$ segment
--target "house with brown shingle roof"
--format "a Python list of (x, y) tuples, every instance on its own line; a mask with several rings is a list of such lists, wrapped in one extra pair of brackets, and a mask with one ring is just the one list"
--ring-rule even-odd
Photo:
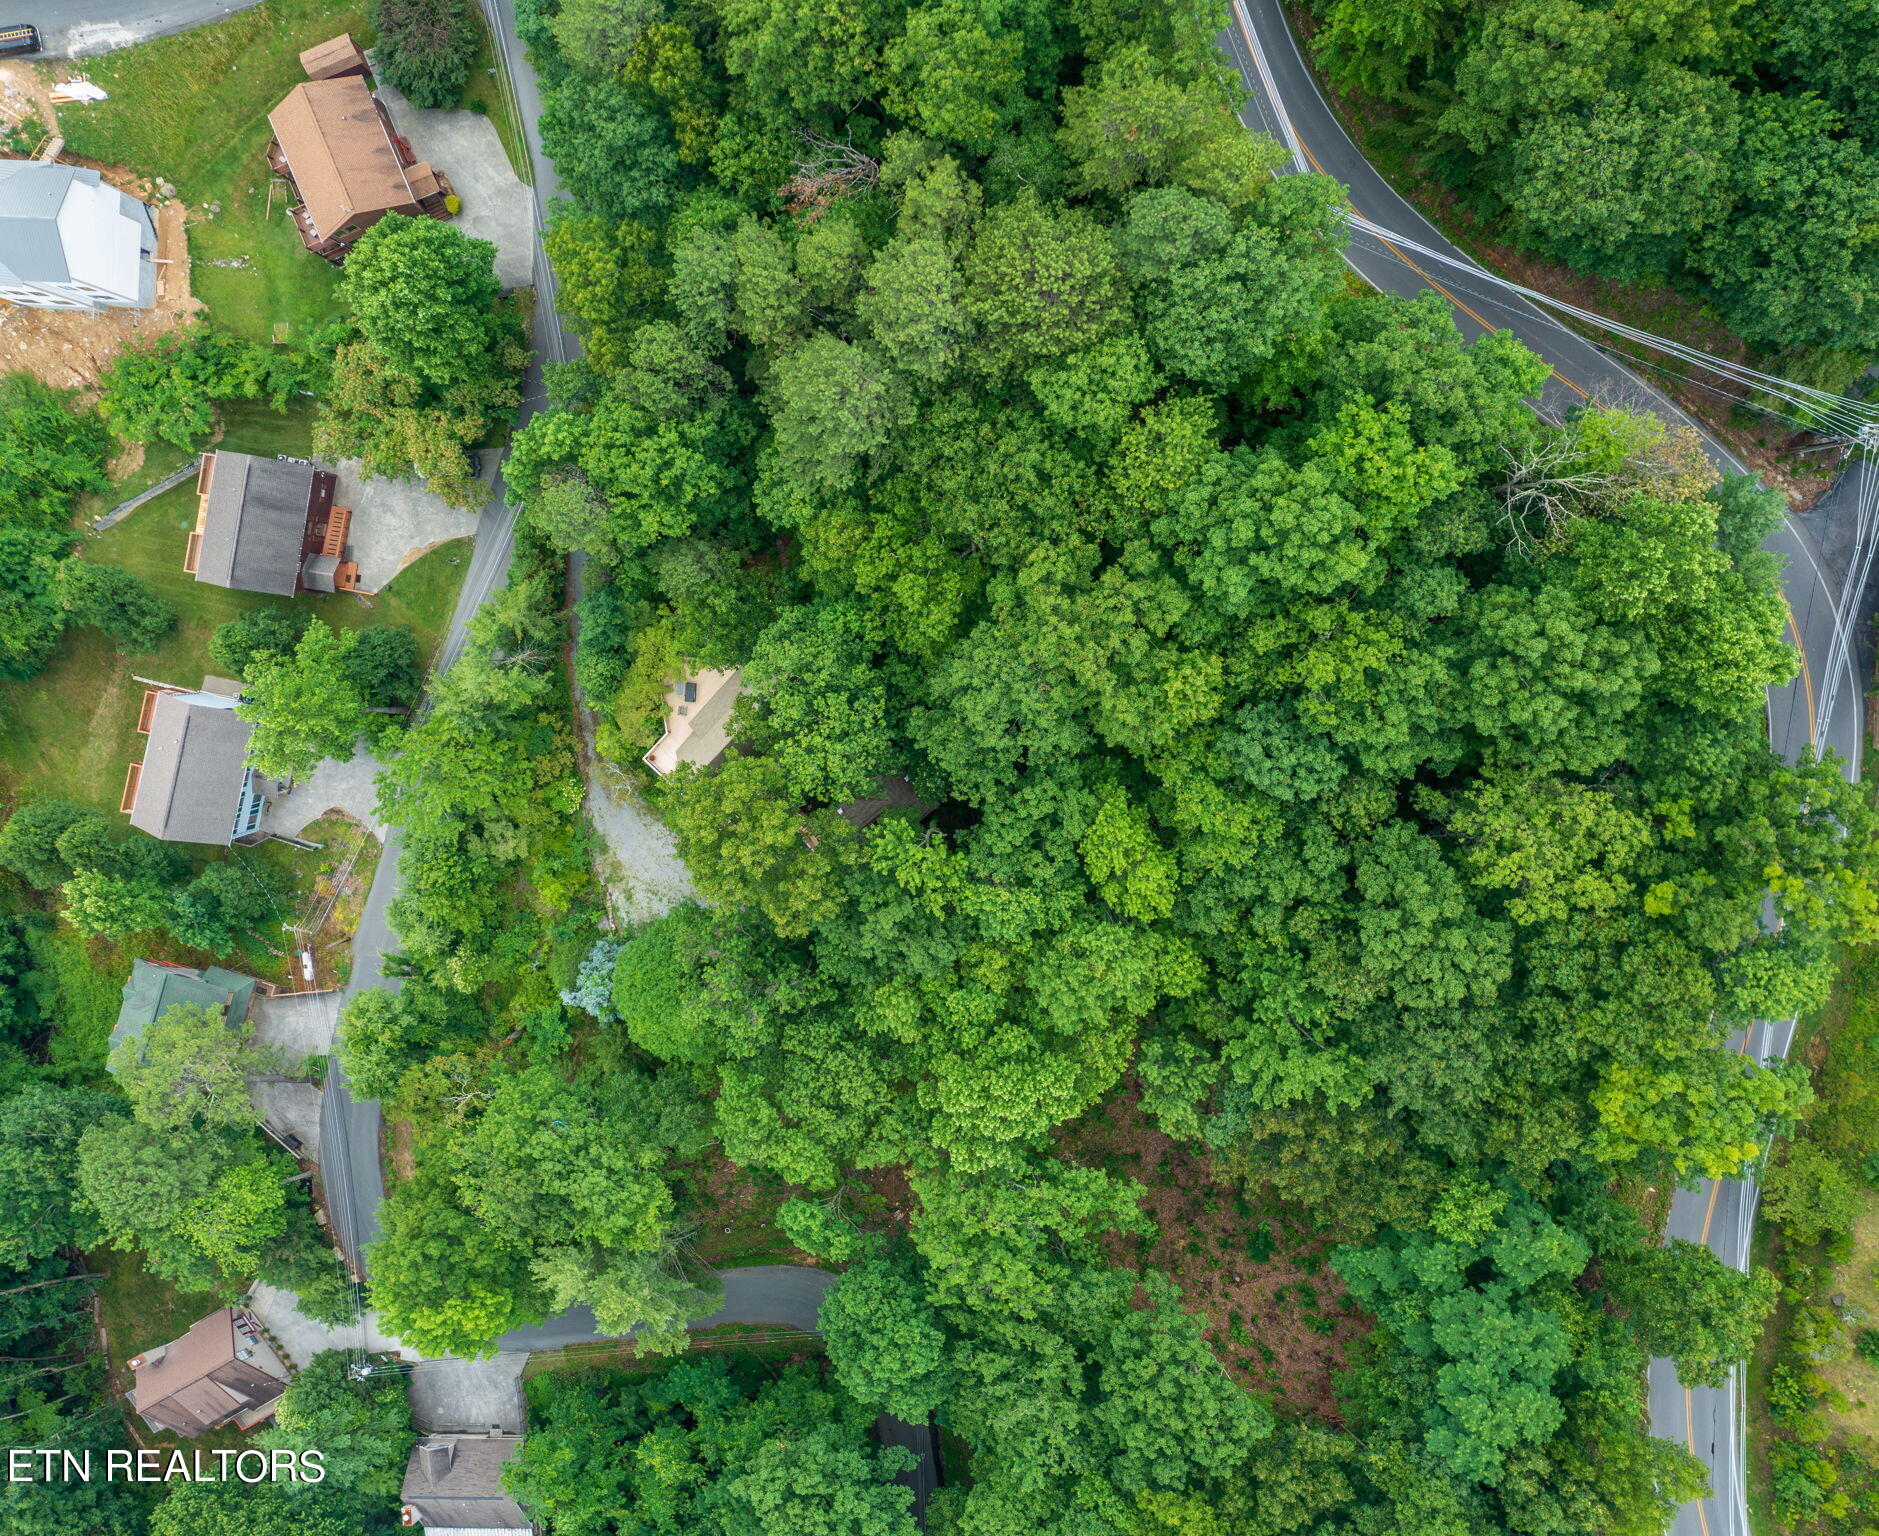
[(292, 182), (298, 201), (289, 211), (307, 248), (331, 261), (342, 261), (356, 238), (387, 213), (449, 218), (445, 200), (450, 190), (428, 163), (416, 160), (406, 142), (396, 134), (390, 115), (358, 75), (313, 80), (295, 87), (268, 117), (274, 136), (265, 153), (272, 170)]
[(226, 1307), (196, 1322), (182, 1338), (147, 1351), (129, 1362), (136, 1382), (129, 1396), (134, 1410), (155, 1430), (190, 1438), (234, 1421), (246, 1430), (270, 1417), (289, 1380), (289, 1369), (264, 1338), (256, 1317), (245, 1308)]

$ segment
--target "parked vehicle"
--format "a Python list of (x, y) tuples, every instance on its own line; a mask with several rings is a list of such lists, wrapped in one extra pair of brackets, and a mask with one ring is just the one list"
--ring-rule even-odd
[(41, 38), (35, 26), (27, 24), (0, 24), (0, 57), (39, 53), (42, 48)]

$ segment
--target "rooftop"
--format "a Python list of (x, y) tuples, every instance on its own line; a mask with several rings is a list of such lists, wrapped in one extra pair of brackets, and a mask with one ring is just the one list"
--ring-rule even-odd
[(682, 762), (708, 767), (720, 760), (730, 743), (729, 720), (731, 709), (742, 688), (739, 669), (723, 671), (706, 670), (683, 675), (665, 695), (666, 731), (643, 759), (660, 776), (668, 775)]
[(228, 846), (249, 772), (244, 756), (252, 727), (234, 713), (235, 698), (204, 692), (158, 694), (151, 713), (148, 741), (130, 815), (131, 826), (165, 840)]
[(408, 1512), (432, 1536), (486, 1532), (532, 1531), (534, 1527), (524, 1510), (501, 1488), (502, 1469), (521, 1447), (521, 1436), (505, 1434), (484, 1435), (432, 1435), (420, 1440), (412, 1449), (402, 1488), (402, 1497)]
[(236, 1025), (246, 1018), (257, 982), (252, 978), (214, 966), (196, 969), (136, 958), (122, 990), (122, 1004), (109, 1042), (113, 1052), (123, 1040), (135, 1038), (173, 1006), (188, 1005), (224, 1008), (226, 1021)]
[(154, 1427), (190, 1437), (240, 1417), (249, 1422), (279, 1396), (287, 1384), (288, 1370), (261, 1336), (259, 1326), (247, 1310), (225, 1307), (197, 1321), (182, 1338), (154, 1348), (130, 1362), (136, 1381), (130, 1396), (134, 1409)]
[(295, 87), (268, 117), (317, 239), (329, 239), (356, 216), (412, 207), (423, 194), (411, 178), (430, 179), (429, 166), (411, 166), (409, 174), (375, 98), (359, 76), (313, 80)]
[(315, 468), (308, 464), (219, 450), (211, 456), (194, 569), (197, 579), (214, 585), (291, 597), (297, 591), (308, 512), (314, 496)]

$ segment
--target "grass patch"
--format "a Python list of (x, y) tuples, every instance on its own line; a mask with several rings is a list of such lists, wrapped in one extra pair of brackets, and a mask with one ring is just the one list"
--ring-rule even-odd
[(481, 7), (471, 7), (478, 32), (478, 48), (457, 107), (489, 117), (517, 177), (526, 185), (533, 185), (532, 165), (514, 106), (510, 85), (496, 57), (486, 19)]
[(298, 52), (345, 30), (364, 46), (371, 41), (362, 5), (350, 0), (264, 0), (260, 5), (219, 22), (86, 61), (88, 75), (110, 93), (110, 101), (61, 114), (69, 153), (171, 181), (191, 207), (189, 231), (193, 288), (218, 323), (255, 341), (269, 341), (274, 323), (285, 319), (299, 338), (338, 316), (336, 269), (305, 250), (286, 215), (287, 201), (275, 187), (261, 153), (271, 134), (265, 116), (304, 77)]
[[(80, 557), (122, 567), (146, 579), (178, 612), (178, 626), (156, 651), (122, 655), (96, 631), (72, 630), (47, 670), (29, 681), (0, 683), (0, 790), (9, 798), (54, 795), (116, 814), (129, 762), (142, 758), (144, 739), (134, 731), (145, 678), (195, 687), (210, 668), (208, 643), (215, 626), (257, 608), (297, 603), (339, 628), (389, 622), (412, 627), (424, 657), (433, 656), (449, 621), (467, 565), (468, 540), (448, 542), (418, 559), (377, 595), (306, 594), (290, 599), (226, 589), (199, 582), (182, 570), (182, 556), (197, 507), (194, 482), (187, 481), (141, 506), (119, 524), (86, 541)], [(226, 442), (256, 451), (294, 451), (311, 416), (310, 401), (284, 419), (267, 412), (233, 421)]]

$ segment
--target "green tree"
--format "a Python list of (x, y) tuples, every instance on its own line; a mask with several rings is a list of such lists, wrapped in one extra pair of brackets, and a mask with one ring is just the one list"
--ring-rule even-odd
[(238, 860), (233, 856), (207, 865), (199, 876), (174, 892), (166, 927), (184, 944), (220, 955), (233, 951), (241, 937), (275, 921), (287, 910), (287, 892), (270, 865)]
[(166, 441), (187, 449), (214, 430), (217, 401), (265, 399), (276, 412), (284, 411), (288, 399), (313, 383), (314, 370), (307, 356), (297, 351), (261, 346), (201, 323), (175, 330), (118, 353), (102, 373), (100, 411), (113, 432), (126, 442)]
[(780, 762), (787, 791), (797, 802), (844, 803), (871, 791), (879, 775), (893, 766), (894, 746), (887, 714), (886, 687), (874, 674), (871, 639), (865, 614), (852, 605), (788, 609), (761, 634), (740, 673), (744, 687), (734, 711), (734, 738)]
[(1032, 194), (989, 211), (978, 229), (965, 261), (964, 306), (980, 334), (974, 357), (989, 371), (1026, 369), (1039, 362), (1099, 342), (1120, 320), (1121, 286), (1110, 244), (1103, 230), (1083, 211), (1051, 207)]
[(1630, 1308), (1630, 1322), (1651, 1354), (1670, 1356), (1684, 1384), (1722, 1387), (1731, 1369), (1746, 1359), (1761, 1336), (1778, 1289), (1774, 1277), (1765, 1269), (1738, 1271), (1721, 1262), (1707, 1247), (1678, 1238), (1661, 1245), (1644, 1245), (1621, 1269), (1608, 1264), (1607, 1278), (1615, 1295)]
[(881, 96), (886, 107), (933, 139), (954, 143), (979, 156), (990, 150), (997, 130), (1016, 115), (1021, 101), (1023, 34), (987, 26), (987, 12), (962, 0), (938, 0), (908, 10), (904, 32), (888, 44), (883, 59), (887, 77)]
[(69, 548), (69, 537), (55, 530), (8, 522), (0, 525), (0, 678), (18, 681), (36, 676), (46, 666), (64, 631), (66, 618), (58, 603), (58, 573)]
[(1784, 1144), (1770, 1165), (1763, 1184), (1766, 1213), (1781, 1226), (1792, 1242), (1805, 1246), (1850, 1230), (1860, 1210), (1859, 1183), (1828, 1151), (1809, 1139), (1798, 1139)]
[(122, 939), (164, 927), (169, 917), (169, 900), (162, 885), (156, 879), (142, 875), (121, 876), (92, 868), (76, 872), (63, 886), (66, 919), (82, 934)]
[(47, 891), (63, 883), (75, 871), (59, 849), (59, 839), (75, 825), (104, 822), (101, 814), (60, 799), (41, 799), (22, 802), (0, 829), (0, 866), (38, 889)]
[(340, 295), (351, 310), (361, 335), (390, 368), (440, 394), (484, 376), (494, 366), (507, 325), (495, 308), (499, 287), (493, 268), (494, 248), (489, 242), (465, 236), (453, 226), (426, 218), (390, 215), (373, 224), (348, 252)]
[(806, 486), (831, 490), (844, 486), (888, 447), (898, 430), (909, 422), (915, 405), (903, 379), (874, 348), (822, 333), (778, 358), (774, 371), (776, 447), (789, 472)]
[(235, 1128), (253, 1124), (256, 1118), (246, 1082), (249, 1077), (282, 1070), (279, 1048), (258, 1043), (252, 1019), (231, 1024), (221, 1006), (175, 1004), (135, 1036), (126, 1037), (112, 1052), (112, 1070), (139, 1121), (159, 1129), (178, 1131), (194, 1125), (212, 1128)]
[(60, 1249), (93, 1247), (101, 1238), (95, 1217), (77, 1197), (77, 1145), (87, 1127), (115, 1120), (122, 1112), (113, 1097), (87, 1089), (66, 1089), (42, 1083), (0, 1098), (0, 1264), (16, 1267), (56, 1254)]
[(79, 559), (67, 559), (59, 565), (55, 582), (56, 600), (70, 625), (95, 627), (118, 642), (121, 651), (147, 651), (155, 649), (175, 627), (177, 615), (173, 607), (157, 595), (148, 584), (128, 571)]
[(362, 742), (373, 743), (383, 734), (385, 716), (372, 714), (369, 696), (353, 663), (359, 631), (338, 631), (317, 621), (303, 633), (291, 657), (261, 652), (252, 655), (238, 715), (253, 725), (248, 744), (248, 759), (264, 773), (279, 778), (309, 774), (322, 759), (351, 760)]
[(0, 374), (0, 517), (0, 535), (22, 525), (58, 530), (64, 526), (73, 500), (84, 492), (104, 489), (108, 436), (94, 411), (77, 407), (75, 392), (57, 391), (25, 373)]
[(211, 660), (226, 675), (239, 680), (245, 678), (252, 662), (258, 656), (290, 657), (308, 627), (314, 622), (313, 616), (303, 608), (283, 606), (255, 608), (218, 626), (210, 637), (209, 648)]
[(384, 1373), (361, 1380), (354, 1377), (346, 1352), (324, 1349), (303, 1365), (278, 1401), (273, 1423), (256, 1438), (266, 1449), (321, 1452), (326, 1478), (319, 1484), (288, 1484), (288, 1492), (304, 1490), (313, 1504), (342, 1490), (377, 1500), (391, 1501), (398, 1496), (409, 1450), (416, 1437), (403, 1380), (395, 1373)]
[(479, 29), (466, 0), (372, 0), (369, 10), (371, 27), (377, 36), (377, 68), (385, 81), (419, 108), (433, 109), (457, 106), (478, 47)]

